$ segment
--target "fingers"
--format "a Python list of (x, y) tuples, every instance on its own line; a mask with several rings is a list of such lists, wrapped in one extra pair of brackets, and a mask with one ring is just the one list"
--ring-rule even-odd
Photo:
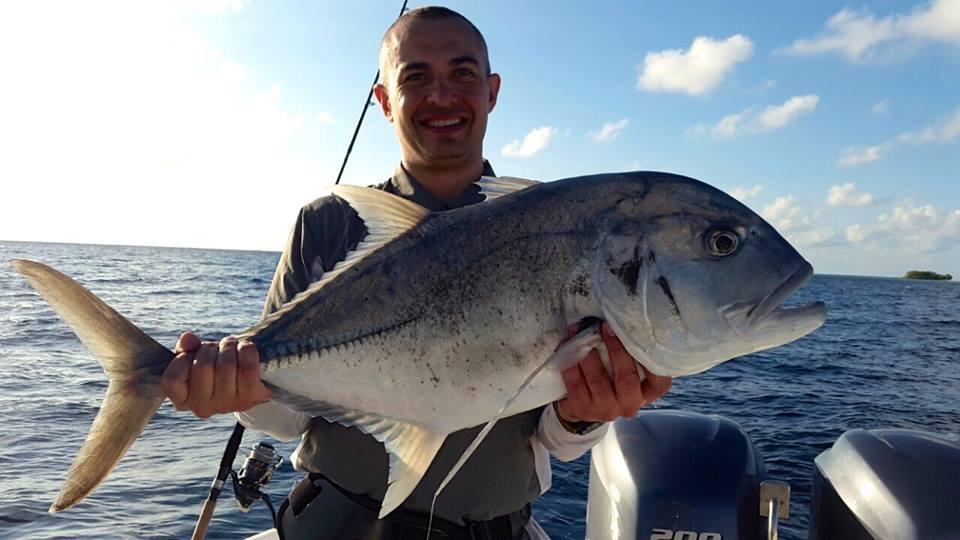
[(621, 341), (617, 338), (608, 324), (604, 323), (602, 332), (604, 341), (607, 348), (610, 361), (617, 408), (619, 416), (634, 417), (640, 408), (647, 403), (646, 394), (641, 386), (642, 380), (638, 371), (639, 365), (626, 350)]
[(201, 340), (194, 334), (190, 332), (185, 332), (179, 337), (176, 347), (175, 352), (179, 353), (182, 352), (195, 352), (202, 344)]
[[(562, 376), (567, 390), (567, 396), (558, 403), (558, 413), (566, 420), (570, 422), (576, 422), (586, 420), (580, 416), (584, 410), (589, 410), (589, 406), (592, 401), (591, 395), (581, 368), (579, 364), (570, 367), (562, 372)], [(595, 350), (590, 354), (596, 354)]]
[(654, 374), (645, 368), (642, 368), (645, 374), (645, 378), (642, 383), (642, 391), (647, 400), (647, 404), (654, 402), (665, 394), (672, 386), (672, 377), (666, 376), (662, 376)]
[(219, 411), (213, 401), (215, 386), (215, 371), (219, 347), (217, 343), (204, 342), (197, 352), (191, 369), (188, 383), (189, 391), (188, 407), (200, 418), (206, 418)]
[(195, 356), (196, 351), (200, 346), (200, 340), (193, 334), (188, 332), (181, 335), (176, 346), (176, 355), (166, 369), (161, 378), (161, 386), (177, 410), (186, 410), (186, 404), (188, 397), (188, 383), (190, 372)]
[[(596, 350), (592, 351), (577, 365), (561, 372), (567, 389), (567, 396), (557, 403), (557, 411), (563, 420), (570, 422), (583, 421), (611, 421), (621, 416), (629, 418), (635, 416), (640, 408), (651, 403), (666, 393), (672, 385), (672, 378), (655, 375), (642, 368), (625, 348), (605, 322), (602, 333), (604, 342), (609, 357), (611, 372), (607, 372)], [(640, 368), (644, 370), (641, 376)]]
[(205, 418), (214, 414), (241, 411), (270, 399), (271, 393), (260, 380), (259, 355), (254, 344), (250, 342), (239, 343), (235, 337), (224, 338), (220, 343), (204, 342), (191, 333), (184, 333), (176, 346), (177, 354), (162, 376), (161, 385), (177, 410), (191, 410), (197, 417)]
[(263, 384), (260, 377), (259, 354), (255, 345), (251, 342), (244, 341), (238, 344), (237, 396), (246, 398), (248, 403), (241, 411), (270, 399), (271, 393)]
[(238, 356), (237, 349), (238, 343), (235, 337), (230, 336), (221, 340), (215, 362), (214, 377), (214, 385), (212, 397), (213, 404), (220, 405), (215, 412), (220, 413), (230, 412), (229, 410), (225, 410), (226, 406), (237, 399), (237, 388)]

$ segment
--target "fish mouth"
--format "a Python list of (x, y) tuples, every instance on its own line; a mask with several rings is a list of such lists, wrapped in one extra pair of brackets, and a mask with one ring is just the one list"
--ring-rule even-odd
[(818, 319), (821, 324), (826, 317), (826, 308), (824, 302), (818, 302), (787, 308), (780, 305), (813, 276), (813, 268), (808, 262), (804, 262), (802, 266), (772, 292), (757, 303), (746, 313), (747, 323), (752, 327), (756, 327), (763, 322), (777, 321), (782, 323), (800, 320)]

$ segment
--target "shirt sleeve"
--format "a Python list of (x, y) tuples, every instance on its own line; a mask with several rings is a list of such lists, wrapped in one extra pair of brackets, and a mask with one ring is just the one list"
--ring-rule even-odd
[(307, 429), (310, 419), (308, 414), (292, 410), (281, 404), (273, 401), (268, 401), (245, 411), (235, 413), (237, 420), (244, 426), (264, 433), (277, 440), (288, 441), (298, 438)]
[(608, 430), (609, 423), (603, 423), (595, 429), (583, 434), (570, 433), (561, 424), (553, 406), (548, 405), (544, 408), (537, 431), (535, 436), (540, 444), (555, 457), (560, 460), (566, 462), (574, 460), (580, 457), (601, 440)]

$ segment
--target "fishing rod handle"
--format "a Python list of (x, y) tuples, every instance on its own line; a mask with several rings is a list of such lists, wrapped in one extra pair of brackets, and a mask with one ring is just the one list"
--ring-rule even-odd
[(207, 499), (204, 504), (197, 523), (191, 538), (193, 540), (204, 540), (217, 503), (216, 499)]

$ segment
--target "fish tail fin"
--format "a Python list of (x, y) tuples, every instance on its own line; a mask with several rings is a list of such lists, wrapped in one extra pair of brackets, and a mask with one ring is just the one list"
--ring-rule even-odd
[(107, 392), (85, 442), (70, 468), (60, 492), (48, 511), (56, 512), (66, 509), (83, 499), (106, 477), (141, 432), (166, 397), (160, 385), (160, 376), (174, 354), (154, 340), (86, 289), (67, 276), (43, 264), (26, 260), (13, 260), (12, 265), (53, 308), (99, 361), (109, 380)]

